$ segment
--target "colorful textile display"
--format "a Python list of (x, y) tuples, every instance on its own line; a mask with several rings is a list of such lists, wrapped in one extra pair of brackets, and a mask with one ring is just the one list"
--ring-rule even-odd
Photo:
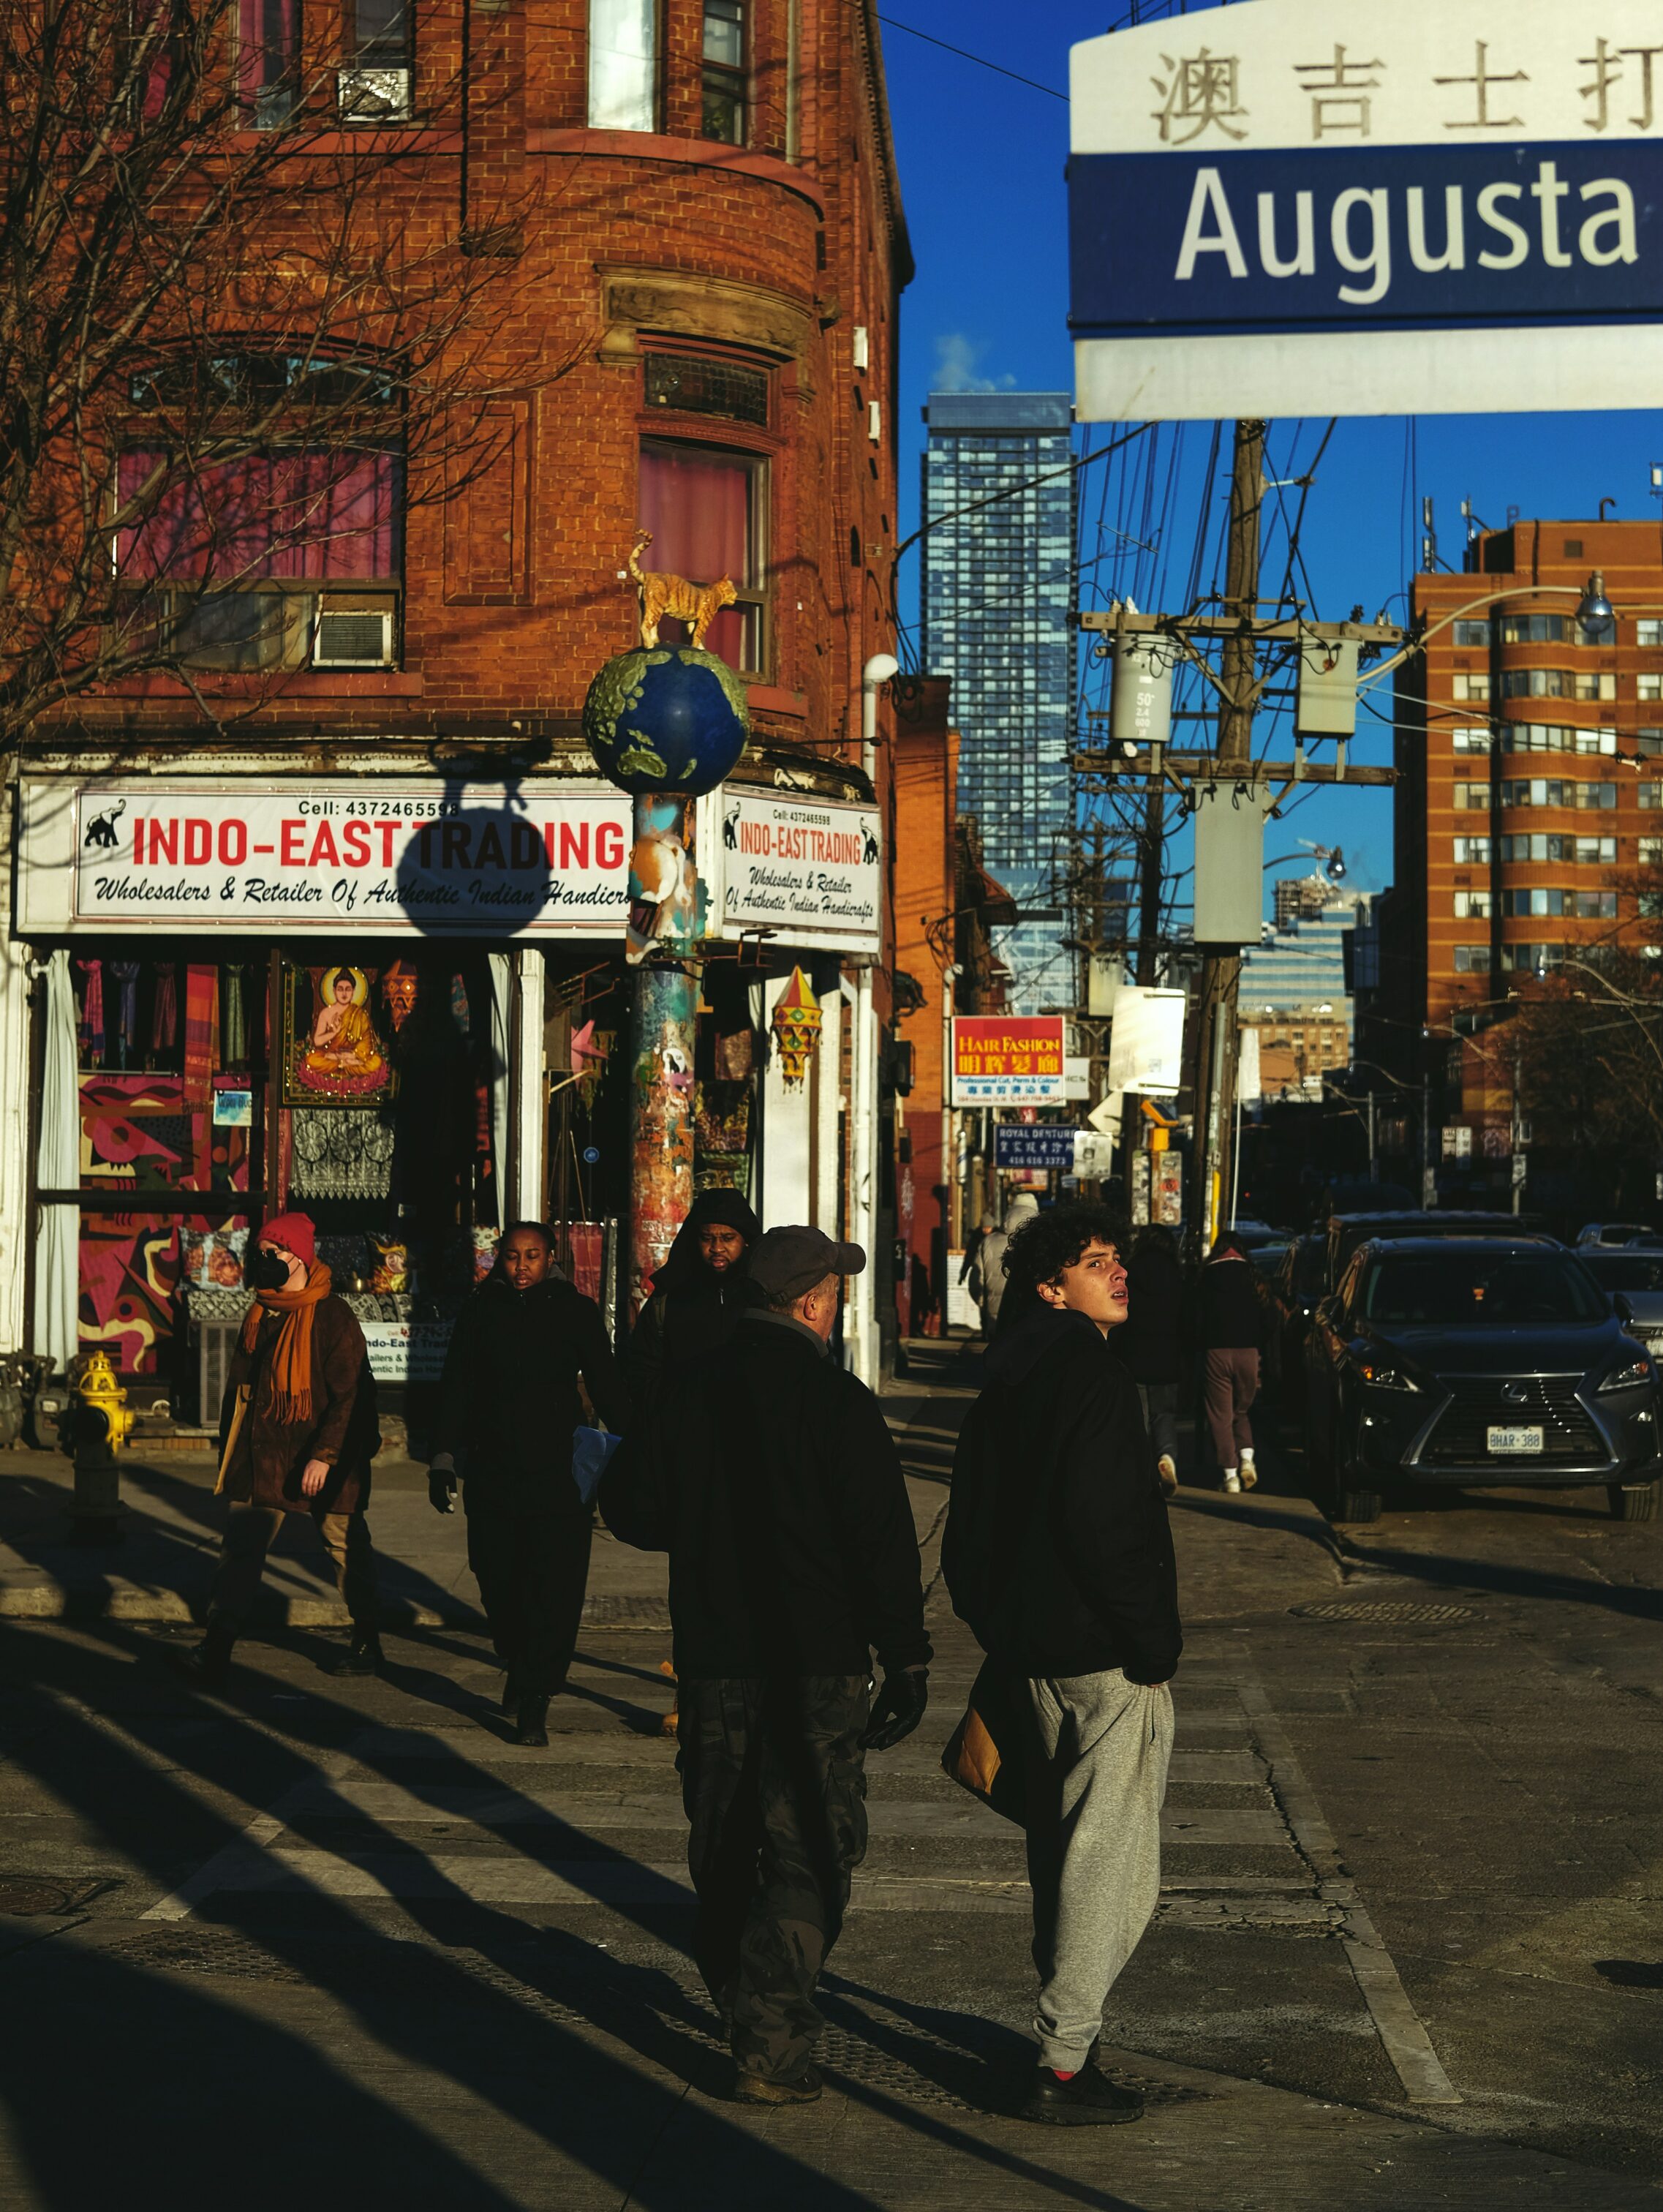
[(76, 1039), (82, 1066), (100, 1066), (105, 1056), (106, 1041), (104, 1014), (102, 963), (96, 959), (77, 959), (75, 964), (81, 972), (82, 983)]

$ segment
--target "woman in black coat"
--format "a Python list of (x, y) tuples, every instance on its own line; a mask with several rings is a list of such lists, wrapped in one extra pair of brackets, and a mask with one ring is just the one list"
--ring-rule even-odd
[(544, 1744), (549, 1698), (562, 1689), (577, 1642), (589, 1564), (593, 1514), (573, 1478), (573, 1434), (583, 1419), (580, 1375), (598, 1417), (618, 1434), (626, 1425), (627, 1399), (598, 1307), (552, 1268), (552, 1238), (544, 1224), (521, 1222), (504, 1232), (493, 1273), (466, 1303), (457, 1320), (446, 1359), (429, 1491), (435, 1509), (450, 1511), (459, 1468), (468, 1522), (468, 1555), (507, 1679), (501, 1704), (517, 1717), (517, 1741)]
[(639, 1413), (650, 1411), (675, 1377), (695, 1369), (730, 1340), (749, 1302), (745, 1263), (761, 1229), (756, 1216), (737, 1191), (717, 1188), (696, 1195), (666, 1260), (653, 1277), (652, 1294), (638, 1316), (628, 1346), (630, 1400)]

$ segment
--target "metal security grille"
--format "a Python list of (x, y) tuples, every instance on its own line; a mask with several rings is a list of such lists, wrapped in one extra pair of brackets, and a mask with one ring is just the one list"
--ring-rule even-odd
[(1332, 1601), (1304, 1604), (1290, 1609), (1295, 1618), (1326, 1622), (1405, 1622), (1452, 1625), (1479, 1618), (1474, 1608), (1463, 1606), (1408, 1601), (1356, 1602)]
[(688, 413), (719, 416), (765, 427), (768, 422), (768, 377), (765, 372), (731, 364), (694, 357), (649, 354), (645, 365), (645, 397), (646, 404)]
[[(1438, 1422), (1422, 1455), (1423, 1463), (1433, 1465), (1472, 1465), (1603, 1464), (1608, 1455), (1599, 1433), (1576, 1397), (1576, 1376), (1509, 1378), (1471, 1376), (1446, 1378), (1454, 1400)], [(1543, 1450), (1527, 1455), (1490, 1454), (1486, 1431), (1490, 1425), (1526, 1425), (1543, 1427)], [(1504, 1396), (1504, 1388), (1524, 1395)]]

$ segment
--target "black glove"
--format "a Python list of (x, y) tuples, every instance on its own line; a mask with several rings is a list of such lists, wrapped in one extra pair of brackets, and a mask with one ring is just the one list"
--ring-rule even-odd
[(449, 1470), (430, 1469), (428, 1480), (428, 1495), (430, 1504), (434, 1510), (442, 1514), (453, 1513), (456, 1483), (454, 1473)]
[(883, 1688), (874, 1705), (860, 1744), (863, 1750), (883, 1750), (893, 1747), (915, 1729), (924, 1716), (927, 1704), (927, 1669), (921, 1666), (886, 1671)]

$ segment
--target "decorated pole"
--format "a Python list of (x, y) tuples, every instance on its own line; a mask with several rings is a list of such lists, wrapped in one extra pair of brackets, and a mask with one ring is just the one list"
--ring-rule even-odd
[[(698, 645), (661, 647), (643, 610), (640, 646), (610, 660), (592, 682), (585, 706), (585, 733), (602, 772), (635, 799), (627, 957), (634, 972), (631, 1012), (631, 1200), (627, 1273), (630, 1316), (637, 1314), (689, 1207), (693, 1197), (695, 1037), (704, 902), (695, 866), (695, 799), (719, 784), (740, 757), (750, 731), (744, 686), (725, 663)], [(653, 586), (681, 583), (679, 579), (653, 577)]]

